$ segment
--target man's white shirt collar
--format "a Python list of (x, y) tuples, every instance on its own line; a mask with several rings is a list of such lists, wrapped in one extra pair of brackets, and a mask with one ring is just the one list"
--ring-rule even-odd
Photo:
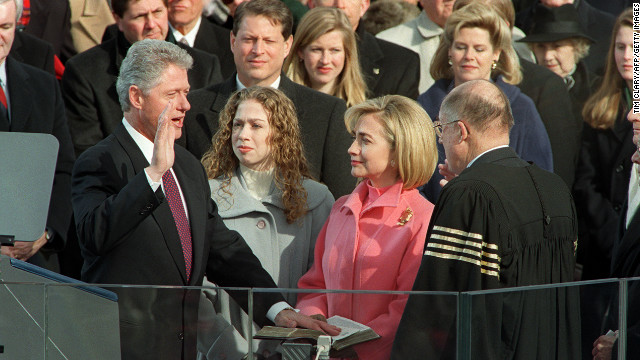
[[(237, 74), (236, 75), (236, 86), (238, 91), (247, 88), (240, 80)], [(275, 89), (278, 89), (281, 80), (281, 76), (277, 76), (279, 77), (269, 86)]]
[(202, 19), (202, 17), (198, 17), (198, 19), (195, 26), (194, 27), (191, 31), (184, 35), (182, 34), (177, 30), (170, 24), (169, 25), (173, 35), (177, 42), (181, 42), (183, 38), (185, 39), (190, 47), (194, 47), (195, 39), (200, 27)]
[(136, 144), (142, 152), (149, 164), (150, 164), (152, 159), (153, 153), (154, 143), (148, 139), (134, 128), (124, 117), (122, 121), (127, 131), (131, 136)]
[[(154, 143), (148, 139), (134, 128), (124, 117), (123, 119), (123, 125), (145, 157), (148, 163), (151, 164), (153, 153)], [(154, 192), (155, 192), (161, 185), (164, 193), (164, 186), (161, 180), (157, 182), (150, 178), (149, 174), (144, 170), (149, 185)], [(183, 206), (184, 209), (188, 209), (183, 191), (172, 167), (170, 170), (173, 175), (180, 194)], [(189, 215), (188, 211), (185, 211), (185, 215), (189, 220)]]
[(491, 151), (502, 148), (508, 147), (508, 145), (501, 145), (503, 146), (498, 146), (487, 150), (475, 157), (467, 166), (468, 169), (478, 158)]

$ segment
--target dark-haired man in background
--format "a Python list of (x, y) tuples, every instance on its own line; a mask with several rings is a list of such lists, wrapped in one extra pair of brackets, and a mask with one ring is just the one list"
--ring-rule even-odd
[(188, 96), (192, 106), (185, 120), (185, 135), (179, 141), (199, 159), (211, 146), (211, 139), (218, 127), (218, 117), (233, 91), (252, 86), (269, 86), (277, 88), (290, 98), (296, 107), (305, 153), (309, 163), (312, 175), (326, 184), (336, 198), (352, 192), (356, 181), (350, 174), (347, 150), (351, 143), (351, 137), (346, 131), (343, 118), (346, 106), (344, 101), (295, 83), (282, 74), (282, 66), (292, 44), (292, 29), (293, 19), (290, 11), (281, 0), (253, 0), (239, 5), (235, 12), (233, 29), (230, 37), (231, 49), (234, 55), (237, 73), (219, 84), (191, 92)]

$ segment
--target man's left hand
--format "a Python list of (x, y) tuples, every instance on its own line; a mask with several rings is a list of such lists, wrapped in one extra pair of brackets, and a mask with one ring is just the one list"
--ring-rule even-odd
[(446, 158), (444, 164), (438, 164), (437, 169), (438, 167), (439, 174), (443, 176), (443, 178), (439, 183), (441, 187), (443, 187), (451, 180), (457, 176), (454, 172), (450, 171), (448, 161)]
[(42, 248), (47, 242), (46, 233), (42, 233), (44, 234), (38, 239), (32, 242), (30, 241), (15, 241), (14, 246), (1, 246), (1, 254), (9, 256), (9, 257), (24, 261), (26, 261), (30, 258)]
[(339, 334), (341, 330), (337, 327), (324, 322), (299, 313), (291, 309), (285, 309), (279, 312), (274, 320), (276, 325), (282, 327), (287, 327), (292, 328), (299, 327), (317, 330), (321, 331), (331, 336), (334, 336)]
[(617, 338), (617, 330), (615, 335), (603, 335), (598, 338), (593, 344), (593, 348), (592, 353), (594, 360), (611, 360), (612, 352), (613, 347)]

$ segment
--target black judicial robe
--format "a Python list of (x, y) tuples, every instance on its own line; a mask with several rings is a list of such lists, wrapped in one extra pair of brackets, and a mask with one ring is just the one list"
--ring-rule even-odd
[[(569, 191), (561, 178), (519, 159), (511, 148), (499, 148), (486, 153), (443, 188), (432, 216), (423, 258), (414, 286), (413, 291), (444, 291), (461, 292), (571, 281), (573, 277), (575, 242), (577, 238), (577, 224), (575, 208)], [(471, 359), (578, 359), (580, 350), (579, 296), (576, 290), (559, 288), (520, 292), (510, 292), (473, 296), (471, 304)], [(394, 343), (391, 359), (454, 359), (456, 339), (456, 299), (452, 296), (434, 296), (410, 295)]]

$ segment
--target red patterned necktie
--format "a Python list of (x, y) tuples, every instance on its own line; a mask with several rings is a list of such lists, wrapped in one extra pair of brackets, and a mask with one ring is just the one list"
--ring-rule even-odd
[(2, 82), (0, 80), (0, 103), (5, 107), (3, 108), (8, 109), (6, 95), (2, 86)]
[(165, 195), (170, 207), (178, 232), (182, 246), (186, 268), (187, 280), (188, 282), (191, 274), (192, 260), (192, 241), (189, 223), (187, 219), (186, 214), (177, 184), (171, 170), (167, 170), (162, 177)]
[(2, 81), (0, 81), (0, 131), (9, 131), (11, 126), (10, 125), (7, 106), (7, 101), (5, 93), (2, 87)]

